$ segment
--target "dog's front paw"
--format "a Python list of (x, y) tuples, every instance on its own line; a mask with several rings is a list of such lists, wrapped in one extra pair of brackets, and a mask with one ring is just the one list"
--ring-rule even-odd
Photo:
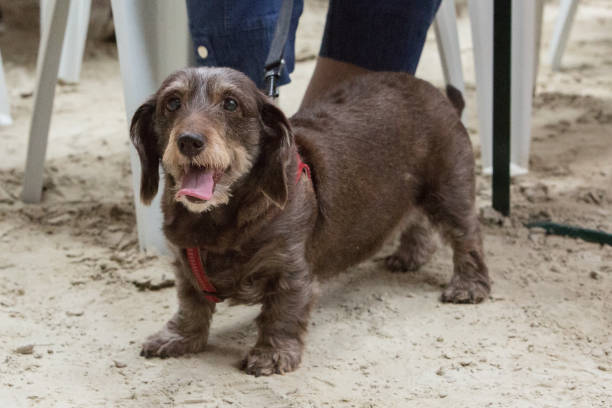
[(156, 357), (164, 358), (171, 357), (177, 357), (189, 353), (194, 353), (202, 350), (206, 344), (206, 336), (202, 335), (194, 336), (183, 336), (165, 327), (165, 328), (147, 338), (142, 347), (140, 355), (147, 358)]
[(299, 366), (301, 359), (301, 347), (297, 350), (280, 350), (269, 347), (254, 347), (249, 352), (242, 362), (241, 367), (246, 373), (255, 376), (277, 374), (282, 374), (293, 371)]
[(442, 293), (441, 300), (442, 302), (451, 303), (479, 303), (488, 297), (490, 290), (490, 285), (487, 279), (473, 280), (461, 279), (454, 277)]

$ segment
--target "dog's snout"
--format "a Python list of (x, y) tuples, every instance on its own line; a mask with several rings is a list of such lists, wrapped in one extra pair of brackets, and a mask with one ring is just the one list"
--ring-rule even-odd
[(203, 150), (205, 145), (205, 141), (203, 136), (199, 134), (191, 133), (182, 133), (178, 138), (177, 142), (179, 150), (181, 153), (188, 157), (192, 157), (195, 156)]

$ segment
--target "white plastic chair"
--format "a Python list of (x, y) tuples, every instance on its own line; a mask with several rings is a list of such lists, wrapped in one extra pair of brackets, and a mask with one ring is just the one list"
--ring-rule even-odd
[[(160, 82), (173, 70), (188, 65), (192, 58), (191, 45), (188, 30), (186, 6), (184, 1), (171, 2), (162, 0), (112, 0), (112, 4), (128, 123), (138, 106), (157, 89)], [(44, 19), (49, 22), (41, 39), (37, 72), (37, 81), (24, 178), (22, 198), (25, 202), (39, 202), (42, 194), (43, 172), (49, 127), (56, 83), (62, 55), (69, 55), (66, 60), (74, 61), (78, 52), (71, 51), (61, 54), (71, 6), (71, 0), (50, 0)], [(164, 253), (167, 249), (161, 229), (162, 219), (158, 196), (149, 208), (142, 205), (138, 194), (140, 179), (140, 163), (135, 149), (131, 147), (130, 156), (139, 241), (141, 249)], [(81, 16), (85, 14), (82, 8), (77, 8)], [(85, 36), (83, 28), (76, 33)], [(76, 77), (67, 75), (65, 79), (70, 80)], [(76, 43), (84, 42), (83, 36)]]
[[(128, 124), (137, 108), (155, 91), (166, 76), (176, 69), (193, 64), (193, 56), (190, 36), (188, 30), (188, 22), (185, 1), (172, 2), (161, 0), (111, 0), (115, 27)], [(130, 155), (132, 178), (140, 247), (143, 250), (151, 250), (161, 253), (166, 253), (167, 249), (162, 230), (162, 215), (160, 205), (161, 194), (157, 194), (150, 206), (144, 206), (140, 201), (140, 162), (135, 148), (130, 143)], [(163, 179), (160, 179), (159, 192), (163, 191)]]
[[(73, 0), (70, 4), (67, 26), (62, 49), (58, 78), (66, 83), (76, 83), (79, 79), (86, 39), (91, 5), (91, 0)], [(0, 126), (6, 126), (12, 124), (12, 119), (10, 115), (10, 107), (3, 70), (2, 59), (0, 53)], [(40, 0), (40, 25), (42, 34), (41, 38), (45, 36), (51, 22), (52, 12), (56, 0)], [(39, 56), (44, 53), (39, 49)], [(44, 44), (41, 40), (40, 47)]]
[[(41, 200), (42, 191), (44, 162), (53, 103), (60, 65), (64, 67), (63, 78), (69, 82), (77, 82), (79, 77), (89, 18), (90, 0), (41, 0), (40, 6), (41, 14), (41, 39), (39, 47), (37, 63), (37, 78), (24, 178), (22, 198), (25, 202), (36, 203)], [(71, 37), (64, 42), (66, 32), (70, 33)]]
[(560, 70), (562, 57), (566, 47), (568, 39), (578, 6), (578, 0), (561, 0), (559, 15), (557, 19), (550, 48), (549, 58), (549, 62), (553, 71), (557, 71)]
[[(534, 75), (536, 64), (536, 31), (537, 24), (536, 19), (538, 7), (537, 1), (512, 1), (512, 18), (511, 117), (511, 175), (517, 175), (527, 173), (531, 138), (531, 123)], [(493, 1), (469, 0), (468, 5), (471, 23), (474, 53), (482, 158), (483, 172), (489, 175), (492, 171), (492, 100), (493, 90), (492, 86), (493, 76)]]
[(10, 107), (6, 85), (3, 67), (2, 57), (0, 52), (0, 126), (7, 126), (12, 124), (12, 119), (10, 113)]
[[(91, 6), (91, 0), (71, 0), (69, 8), (68, 19), (64, 37), (58, 74), (58, 78), (65, 83), (77, 83), (79, 80), (86, 40), (89, 22)], [(54, 6), (55, 0), (40, 0), (40, 16), (41, 38), (46, 34), (51, 22), (51, 13)]]
[(55, 0), (51, 11), (49, 28), (42, 33), (37, 63), (37, 77), (33, 108), (24, 176), (22, 198), (24, 202), (33, 203), (41, 202), (44, 163), (49, 129), (61, 52), (68, 16), (70, 0)]
[[(518, 0), (512, 2), (512, 76), (511, 115), (512, 119), (511, 138), (511, 174), (515, 175), (527, 173), (531, 136), (531, 120), (533, 87), (538, 56), (536, 43), (539, 43), (539, 33), (541, 9), (541, 0)], [(492, 174), (492, 112), (493, 82), (493, 10), (494, 2), (489, 0), (468, 0), (468, 7), (471, 23), (475, 68), (477, 99), (483, 170), (485, 174)], [(463, 91), (463, 80), (457, 31), (454, 0), (443, 0), (434, 23), (439, 50), (446, 82), (451, 84)], [(533, 69), (524, 69), (524, 67), (533, 67)]]

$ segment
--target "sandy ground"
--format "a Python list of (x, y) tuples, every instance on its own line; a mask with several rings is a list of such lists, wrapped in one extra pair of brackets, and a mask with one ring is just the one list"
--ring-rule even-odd
[[(412, 274), (389, 274), (377, 259), (355, 267), (328, 283), (313, 316), (302, 366), (296, 373), (257, 379), (241, 372), (236, 365), (256, 337), (256, 307), (218, 307), (206, 353), (168, 360), (146, 360), (138, 356), (141, 341), (163, 324), (176, 308), (175, 289), (141, 290), (133, 283), (165, 286), (173, 282), (169, 259), (138, 253), (129, 176), (128, 139), (115, 46), (90, 39), (80, 85), (58, 86), (45, 173), (44, 201), (39, 205), (24, 205), (19, 198), (32, 102), (37, 40), (37, 2), (29, 0), (5, 7), (5, 27), (0, 39), (15, 124), (0, 131), (0, 407), (184, 406), (219, 407), (421, 407), (433, 406), (490, 407), (608, 407), (612, 405), (612, 248), (548, 235), (522, 227), (526, 220), (542, 217), (612, 232), (612, 4), (606, 0), (582, 0), (564, 61), (565, 70), (554, 74), (544, 62), (538, 78), (530, 174), (512, 180), (512, 217), (498, 221), (489, 211), (490, 178), (478, 175), (478, 205), (481, 210), (486, 252), (494, 285), (491, 299), (479, 305), (443, 305), (437, 299), (451, 272), (450, 250), (443, 247), (422, 271)], [(300, 58), (293, 83), (281, 91), (287, 112), (295, 111), (312, 69), (325, 8), (321, 3), (309, 3), (300, 30), (298, 48)], [(471, 43), (468, 18), (462, 8), (460, 15), (462, 53), (467, 83), (467, 124), (479, 155)], [(433, 33), (428, 40), (418, 75), (441, 86), (442, 76)], [(557, 1), (546, 6), (543, 46), (547, 50), (557, 9)]]

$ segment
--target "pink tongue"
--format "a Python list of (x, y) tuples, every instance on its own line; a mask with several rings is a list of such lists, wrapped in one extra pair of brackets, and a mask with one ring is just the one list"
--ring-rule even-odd
[(194, 197), (203, 200), (208, 200), (212, 197), (215, 184), (214, 179), (213, 181), (214, 170), (210, 169), (204, 170), (199, 170), (192, 168), (190, 168), (183, 180), (181, 188), (177, 194), (177, 198), (184, 195)]

